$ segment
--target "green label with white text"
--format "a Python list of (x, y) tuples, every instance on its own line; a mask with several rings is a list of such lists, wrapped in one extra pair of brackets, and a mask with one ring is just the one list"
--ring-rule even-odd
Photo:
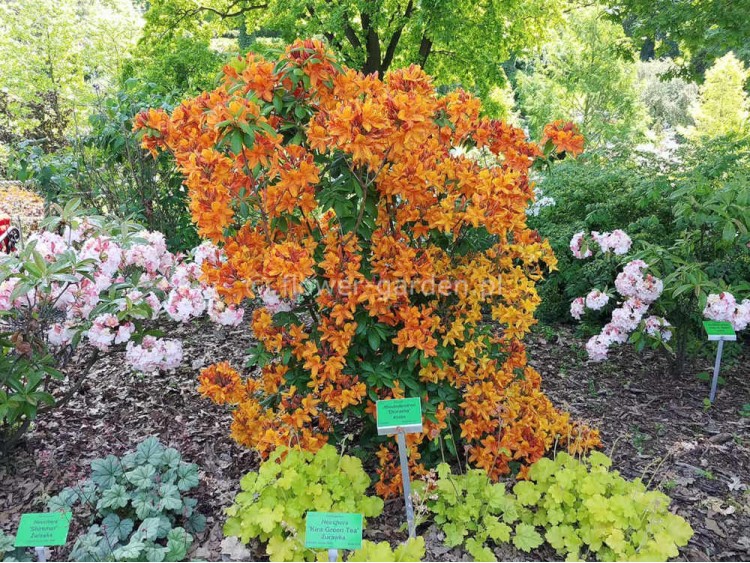
[(730, 322), (722, 321), (703, 321), (704, 328), (710, 340), (720, 340), (718, 339), (732, 340), (736, 340), (736, 334), (732, 325)]
[(72, 516), (72, 512), (51, 512), (49, 513), (28, 513), (22, 515), (15, 541), (15, 547), (39, 547), (64, 545), (66, 543), (70, 521)]
[(362, 545), (362, 537), (363, 519), (362, 514), (354, 513), (307, 512), (306, 519), (305, 547), (312, 549), (329, 549), (352, 550), (360, 549)]
[(421, 400), (418, 398), (408, 398), (406, 399), (382, 400), (376, 402), (377, 426), (379, 435), (393, 433), (403, 430), (405, 432), (422, 432), (422, 419)]

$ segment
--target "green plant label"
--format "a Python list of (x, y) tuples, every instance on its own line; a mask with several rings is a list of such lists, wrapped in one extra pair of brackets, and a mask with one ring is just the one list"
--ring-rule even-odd
[(708, 337), (708, 341), (716, 341), (721, 340), (732, 341), (736, 341), (736, 334), (730, 322), (722, 321), (703, 321), (703, 325)]
[(379, 435), (393, 434), (402, 431), (406, 433), (414, 433), (422, 431), (422, 419), (421, 400), (418, 398), (409, 398), (405, 399), (383, 400), (377, 401), (376, 405), (377, 425)]
[(48, 513), (28, 513), (22, 515), (16, 536), (15, 547), (36, 547), (64, 545), (66, 543), (72, 512), (50, 512)]
[(362, 514), (352, 513), (307, 512), (306, 519), (305, 547), (313, 549), (332, 549), (351, 550), (362, 549), (362, 539), (363, 519)]

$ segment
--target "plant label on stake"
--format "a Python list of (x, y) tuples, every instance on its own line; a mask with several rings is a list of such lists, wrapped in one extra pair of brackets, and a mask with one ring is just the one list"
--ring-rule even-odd
[(711, 404), (714, 402), (717, 388), (722, 354), (723, 350), (723, 345), (725, 341), (736, 341), (736, 334), (731, 323), (723, 321), (704, 321), (703, 325), (709, 341), (718, 341), (718, 345), (709, 400)]
[(407, 433), (421, 433), (423, 428), (422, 421), (421, 400), (417, 398), (408, 398), (406, 399), (384, 400), (377, 401), (376, 406), (377, 427), (379, 435), (385, 435), (396, 434), (401, 468), (409, 536), (412, 538), (416, 537), (416, 531), (413, 505), (411, 497), (411, 489), (405, 435)]
[(358, 513), (343, 513), (307, 512), (306, 520), (305, 547), (312, 549), (328, 549), (329, 561), (338, 561), (338, 550), (352, 550), (361, 549), (362, 541), (363, 517)]
[(27, 513), (22, 515), (16, 536), (15, 547), (34, 547), (38, 557), (38, 561), (46, 561), (44, 548), (50, 546), (58, 546), (66, 543), (72, 512), (52, 512), (48, 513)]

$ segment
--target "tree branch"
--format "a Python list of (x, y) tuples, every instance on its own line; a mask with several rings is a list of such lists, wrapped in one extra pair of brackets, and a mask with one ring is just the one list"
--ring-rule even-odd
[(392, 62), (405, 25), (412, 15), (414, 6), (413, 4), (413, 0), (410, 0), (402, 17), (402, 23), (393, 34), (386, 49), (386, 53), (380, 66), (380, 71), (383, 73), (387, 71)]
[(433, 42), (426, 36), (426, 30), (422, 37), (420, 44), (418, 55), (418, 60), (421, 67), (424, 68), (429, 57), (433, 46)]

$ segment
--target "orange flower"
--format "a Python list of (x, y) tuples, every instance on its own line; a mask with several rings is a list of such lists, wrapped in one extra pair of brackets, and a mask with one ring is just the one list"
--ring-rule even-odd
[(199, 378), (199, 384), (198, 392), (211, 399), (218, 404), (238, 404), (247, 396), (247, 389), (244, 385), (238, 373), (232, 368), (228, 362), (221, 362), (203, 369), (200, 373)]

